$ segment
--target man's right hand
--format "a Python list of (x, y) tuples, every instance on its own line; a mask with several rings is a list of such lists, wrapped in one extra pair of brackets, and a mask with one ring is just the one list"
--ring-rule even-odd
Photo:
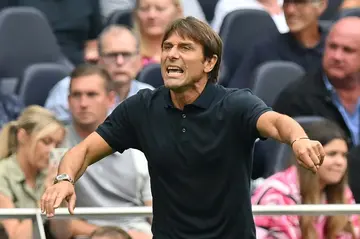
[(76, 196), (73, 184), (67, 181), (61, 181), (47, 188), (42, 197), (40, 204), (42, 213), (46, 213), (47, 217), (53, 217), (55, 214), (55, 209), (59, 207), (64, 200), (66, 200), (68, 204), (68, 209), (70, 213), (70, 214), (74, 214), (75, 203), (76, 201)]

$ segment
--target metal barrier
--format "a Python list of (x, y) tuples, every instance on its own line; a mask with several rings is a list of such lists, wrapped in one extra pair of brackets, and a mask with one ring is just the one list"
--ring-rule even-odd
[[(289, 205), (285, 206), (275, 205), (256, 205), (252, 206), (253, 215), (328, 215), (335, 215), (344, 214), (342, 215), (360, 214), (360, 204), (347, 205), (345, 204), (327, 204), (323, 205)], [(101, 207), (99, 208), (75, 208), (75, 215), (69, 215), (67, 208), (62, 208), (56, 209), (56, 216), (53, 218), (60, 219), (75, 217), (103, 219), (110, 219), (114, 217), (125, 216), (152, 216), (152, 207), (117, 207), (105, 208)], [(29, 209), (18, 208), (14, 209), (0, 209), (0, 219), (16, 218), (17, 219), (32, 219), (33, 225), (34, 239), (46, 239), (43, 224), (47, 216), (41, 213), (40, 209)]]

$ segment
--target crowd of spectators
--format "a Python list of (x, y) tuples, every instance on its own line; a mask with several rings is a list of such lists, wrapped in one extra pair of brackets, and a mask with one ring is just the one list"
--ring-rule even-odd
[[(111, 0), (0, 0), (0, 36), (23, 30), (32, 35), (31, 29), (5, 27), (5, 18), (20, 9), (25, 12), (39, 11), (49, 26), (68, 68), (67, 75), (48, 74), (46, 80), (53, 82), (45, 92), (43, 87), (33, 87), (29, 95), (46, 95), (36, 106), (25, 98), (23, 93), (26, 71), (18, 73), (13, 91), (3, 87), (2, 82), (10, 78), (0, 70), (0, 208), (37, 208), (41, 194), (52, 181), (56, 174), (56, 169), (63, 154), (93, 132), (120, 103), (145, 88), (154, 89), (159, 86), (151, 83), (160, 73), (146, 77), (149, 67), (159, 71), (162, 39), (167, 25), (177, 18), (193, 16), (209, 24), (222, 38), (225, 45), (231, 41), (232, 47), (246, 49), (240, 54), (234, 51), (230, 57), (226, 56), (221, 69), (218, 84), (231, 88), (249, 88), (276, 111), (298, 119), (311, 139), (318, 140), (323, 144), (326, 157), (323, 165), (315, 175), (296, 164), (287, 147), (270, 141), (256, 141), (254, 148), (252, 192), (252, 204), (257, 205), (331, 204), (352, 204), (360, 201), (360, 189), (357, 172), (360, 168), (360, 0)], [(125, 207), (152, 206), (151, 186), (146, 156), (138, 150), (130, 149), (121, 154), (116, 152), (90, 167), (76, 184), (77, 207)], [(360, 223), (357, 215), (318, 216), (260, 216), (254, 216), (258, 238), (284, 238), (288, 239), (313, 238), (360, 238)], [(45, 224), (47, 238), (62, 239), (88, 238), (95, 239), (152, 239), (151, 226), (153, 218), (139, 217), (120, 217), (115, 219), (99, 220), (82, 218), (49, 220)], [(0, 238), (19, 239), (33, 238), (32, 220), (5, 219), (0, 223)], [(252, 28), (258, 27), (256, 17), (261, 11), (274, 26), (274, 34), (251, 33)], [(236, 30), (236, 38), (229, 42), (226, 29)], [(16, 62), (17, 49), (12, 49), (13, 55), (7, 55), (11, 61)], [(301, 70), (299, 74), (284, 72), (293, 70), (289, 63)], [(252, 19), (242, 28), (236, 28), (243, 19)], [(36, 58), (29, 57), (27, 66), (46, 62), (30, 62)], [(283, 82), (281, 87), (270, 87), (277, 80)], [(56, 62), (60, 67), (64, 67), (65, 62)], [(26, 48), (28, 39), (21, 39)], [(0, 64), (4, 61), (0, 51)]]

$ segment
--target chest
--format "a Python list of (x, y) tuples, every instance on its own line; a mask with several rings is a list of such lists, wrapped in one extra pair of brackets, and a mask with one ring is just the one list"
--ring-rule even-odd
[(150, 114), (149, 119), (153, 119), (146, 123), (146, 134), (138, 136), (144, 152), (151, 165), (164, 170), (175, 169), (198, 170), (209, 168), (223, 167), (229, 159), (228, 155), (240, 157), (239, 148), (247, 148), (247, 143), (250, 141), (249, 136), (245, 134), (241, 135), (242, 122), (236, 122), (230, 113), (215, 109), (209, 110), (201, 110), (193, 108), (186, 108), (182, 111), (173, 108), (164, 110), (154, 111)]
[(10, 191), (12, 195), (13, 203), (14, 203), (16, 208), (37, 208), (38, 206), (38, 202), (41, 196), (44, 191), (44, 186), (38, 183), (37, 184), (34, 188), (30, 187), (24, 182), (19, 182), (8, 179), (9, 191)]

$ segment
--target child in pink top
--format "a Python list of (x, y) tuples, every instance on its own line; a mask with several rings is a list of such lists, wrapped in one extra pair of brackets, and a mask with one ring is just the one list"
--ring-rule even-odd
[[(348, 149), (344, 134), (339, 127), (330, 121), (325, 120), (304, 125), (303, 126), (308, 135), (311, 139), (320, 141), (324, 147), (326, 156), (323, 164), (315, 175), (300, 166), (291, 166), (285, 170), (274, 175), (265, 180), (263, 184), (256, 189), (252, 198), (253, 205), (283, 205), (306, 204), (351, 204), (355, 203), (351, 191), (348, 186), (347, 181), (347, 161), (346, 156)], [(261, 239), (348, 239), (359, 238), (359, 221), (356, 215), (348, 216), (344, 215), (328, 216), (315, 216), (279, 215), (275, 216), (261, 215), (254, 216), (256, 228), (257, 238)]]

